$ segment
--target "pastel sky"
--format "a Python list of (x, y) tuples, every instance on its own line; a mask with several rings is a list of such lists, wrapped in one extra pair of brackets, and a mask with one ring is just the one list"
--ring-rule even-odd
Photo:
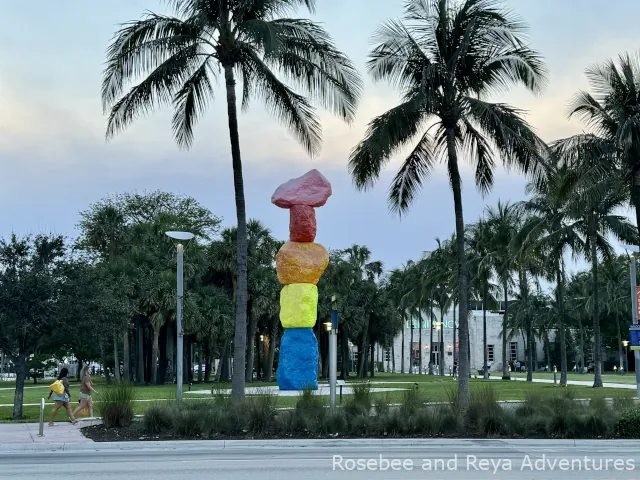
[[(159, 0), (65, 0), (61, 2), (4, 0), (0, 9), (0, 220), (0, 235), (50, 232), (75, 235), (78, 212), (107, 194), (160, 189), (193, 196), (222, 218), (226, 227), (235, 224), (231, 165), (223, 87), (218, 85), (218, 97), (198, 127), (194, 147), (187, 152), (178, 149), (171, 138), (170, 111), (158, 111), (109, 143), (103, 138), (106, 122), (101, 110), (100, 87), (104, 53), (117, 24), (140, 17), (144, 10), (165, 11)], [(365, 193), (355, 191), (346, 170), (349, 151), (363, 135), (368, 120), (395, 104), (398, 93), (367, 80), (356, 123), (350, 127), (323, 114), (324, 148), (319, 158), (310, 159), (285, 129), (272, 121), (257, 102), (239, 119), (245, 178), (248, 215), (263, 222), (282, 240), (288, 235), (288, 214), (270, 204), (270, 195), (281, 182), (317, 167), (333, 183), (334, 195), (318, 213), (318, 241), (331, 248), (343, 248), (355, 243), (367, 245), (389, 270), (435, 246), (435, 237), (446, 238), (454, 231), (453, 202), (445, 172), (440, 168), (431, 178), (409, 214), (400, 219), (387, 212), (386, 191), (399, 159), (394, 159), (375, 189)], [(581, 131), (580, 123), (566, 120), (566, 103), (578, 88), (587, 88), (584, 70), (589, 65), (640, 47), (640, 32), (637, 28), (640, 6), (638, 0), (534, 0), (510, 0), (506, 3), (529, 23), (531, 43), (545, 56), (552, 77), (544, 95), (538, 98), (518, 89), (499, 99), (529, 111), (528, 119), (546, 141)], [(363, 73), (371, 34), (383, 20), (401, 15), (402, 0), (320, 0), (316, 16)], [(483, 199), (474, 188), (469, 167), (465, 166), (464, 210), (467, 223), (477, 219), (487, 204), (494, 205), (498, 199), (516, 201), (524, 198), (524, 178), (500, 170), (493, 193)]]

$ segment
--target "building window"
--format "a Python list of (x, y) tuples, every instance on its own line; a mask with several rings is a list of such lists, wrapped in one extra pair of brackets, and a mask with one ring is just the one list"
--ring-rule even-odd
[(494, 362), (494, 345), (487, 345), (487, 361), (490, 362)]
[(517, 360), (518, 352), (518, 343), (516, 342), (511, 342), (510, 345), (510, 353), (509, 357), (510, 361), (515, 361)]

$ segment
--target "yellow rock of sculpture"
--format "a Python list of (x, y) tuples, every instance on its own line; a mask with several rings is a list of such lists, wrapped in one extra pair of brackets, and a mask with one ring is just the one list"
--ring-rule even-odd
[(280, 294), (280, 321), (284, 328), (314, 328), (317, 318), (318, 290), (316, 285), (310, 284), (299, 284), (293, 284), (285, 285)]
[(276, 257), (276, 269), (280, 283), (285, 285), (294, 284), (311, 284), (316, 285), (327, 266), (329, 261), (328, 253), (322, 245), (311, 242), (287, 242), (279, 251)]

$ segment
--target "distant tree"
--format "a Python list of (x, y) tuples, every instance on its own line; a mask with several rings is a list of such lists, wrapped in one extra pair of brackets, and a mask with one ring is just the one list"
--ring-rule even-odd
[(48, 343), (52, 334), (57, 330), (67, 328), (59, 313), (58, 302), (61, 289), (63, 285), (66, 262), (66, 252), (64, 239), (60, 236), (46, 235), (19, 237), (13, 234), (9, 240), (4, 239), (0, 240), (0, 306), (0, 349), (8, 356), (15, 366), (16, 378), (16, 385), (14, 397), (13, 419), (22, 420), (24, 383), (28, 373), (28, 362), (31, 355), (40, 353), (40, 348)]

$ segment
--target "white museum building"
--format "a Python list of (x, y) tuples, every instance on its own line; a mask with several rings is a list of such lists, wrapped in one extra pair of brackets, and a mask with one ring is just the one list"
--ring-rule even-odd
[[(457, 361), (459, 357), (459, 334), (456, 310), (455, 346), (454, 342), (454, 310), (447, 311), (441, 320), (440, 312), (434, 309), (433, 324), (433, 344), (430, 340), (430, 321), (426, 312), (420, 322), (417, 317), (405, 322), (404, 330), (394, 340), (394, 360), (395, 372), (401, 372), (403, 355), (405, 372), (418, 373), (420, 369), (420, 351), (422, 351), (422, 372), (427, 373), (430, 357), (437, 373), (440, 359), (440, 327), (443, 331), (444, 365), (445, 375), (449, 375), (453, 369), (454, 359)], [(487, 327), (487, 347), (489, 371), (493, 376), (502, 373), (502, 332), (503, 311), (486, 311)], [(483, 310), (470, 310), (469, 315), (470, 359), (470, 370), (472, 375), (476, 375), (483, 367)], [(507, 339), (507, 361), (524, 363), (526, 344), (522, 334), (509, 332)], [(534, 359), (544, 360), (543, 342), (537, 341), (534, 344)], [(404, 336), (404, 351), (402, 349)]]

